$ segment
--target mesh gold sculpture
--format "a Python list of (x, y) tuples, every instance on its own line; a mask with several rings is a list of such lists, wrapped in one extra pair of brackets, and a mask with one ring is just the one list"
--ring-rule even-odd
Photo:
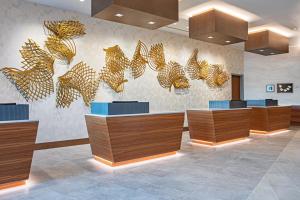
[(130, 62), (128, 58), (126, 57), (121, 48), (117, 45), (106, 49), (104, 49), (104, 50), (106, 54), (105, 59), (106, 67), (113, 73), (115, 73), (126, 70), (130, 64)]
[(163, 70), (159, 71), (158, 75), (157, 77), (160, 84), (163, 88), (168, 88), (170, 92), (172, 87), (172, 86), (176, 89), (186, 90), (190, 87), (189, 82), (185, 75), (185, 73), (180, 64), (171, 61), (168, 64)]
[(128, 82), (128, 80), (124, 78), (124, 71), (120, 71), (115, 73), (111, 72), (109, 68), (105, 67), (100, 73), (100, 75), (99, 79), (103, 81), (109, 86), (117, 93), (123, 92), (124, 88), (124, 83)]
[(228, 73), (223, 70), (223, 66), (221, 65), (211, 65), (209, 69), (209, 73), (207, 79), (207, 83), (209, 87), (220, 87), (224, 85), (229, 79), (229, 77)]
[(151, 46), (149, 53), (149, 59), (150, 63), (149, 63), (151, 68), (156, 71), (159, 71), (165, 68), (166, 66), (165, 56), (164, 52), (164, 48), (162, 43), (158, 44)]
[(71, 39), (75, 37), (83, 36), (85, 33), (85, 26), (81, 23), (78, 21), (68, 20), (70, 21), (46, 21), (45, 20), (44, 25), (48, 30), (50, 34), (53, 34), (61, 39)]
[(91, 102), (94, 98), (96, 94), (97, 89), (99, 85), (99, 80), (96, 76), (96, 72), (93, 69), (82, 62), (80, 62), (72, 68), (72, 69), (62, 76), (58, 78), (57, 97), (56, 102), (57, 100), (57, 107), (69, 107), (73, 101), (75, 101), (78, 97), (82, 96), (86, 106), (89, 106)]
[(146, 67), (148, 63), (148, 51), (146, 46), (143, 42), (139, 41), (138, 42), (138, 43), (132, 60), (130, 64), (130, 66), (134, 79), (136, 79), (143, 75), (145, 71)]
[(198, 49), (195, 49), (192, 54), (187, 64), (187, 71), (189, 75), (192, 80), (203, 80), (207, 79), (208, 76), (209, 66), (208, 62), (204, 60), (202, 61), (198, 61)]
[(118, 45), (105, 49), (104, 50), (106, 54), (105, 59), (106, 66), (104, 68), (100, 73), (100, 75), (99, 79), (104, 82), (112, 88), (115, 92), (119, 93), (123, 91), (124, 89), (124, 83), (129, 81), (124, 78), (124, 76), (125, 70), (129, 67), (131, 63), (127, 57), (126, 57), (121, 48)]
[(54, 90), (53, 79), (52, 79), (54, 72), (53, 66), (54, 58), (45, 51), (40, 48), (34, 41), (29, 39), (25, 44), (20, 51), (23, 59), (22, 63), (23, 65), (22, 70), (14, 68), (8, 68), (8, 67), (1, 69), (2, 73), (9, 79), (11, 83), (15, 85), (22, 95), (27, 101), (32, 101), (41, 99), (51, 94)]
[(76, 47), (74, 42), (72, 41), (74, 40), (66, 39), (61, 39), (58, 37), (54, 35), (50, 35), (47, 40), (46, 42), (46, 46), (50, 53), (56, 58), (63, 61), (66, 61), (67, 64), (70, 64), (71, 61), (76, 54)]

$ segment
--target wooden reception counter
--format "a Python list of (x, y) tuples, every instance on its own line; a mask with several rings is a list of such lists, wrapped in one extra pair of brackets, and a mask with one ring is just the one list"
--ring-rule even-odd
[(300, 106), (292, 106), (291, 122), (291, 124), (296, 126), (300, 126)]
[(291, 106), (272, 106), (270, 107), (252, 107), (251, 116), (251, 122), (250, 129), (251, 127), (251, 132), (261, 134), (267, 134), (274, 133), (279, 131), (288, 129), (290, 127), (291, 119)]
[(110, 116), (98, 115), (86, 115), (86, 121), (92, 152), (96, 160), (111, 166), (117, 166), (154, 158), (175, 154), (181, 147), (181, 143), (184, 119), (184, 115), (183, 111), (178, 113), (137, 114), (127, 115), (114, 115)]
[(249, 137), (250, 125), (250, 115), (251, 109), (242, 108), (240, 109), (214, 109), (188, 110), (187, 112), (189, 128), (190, 135), (192, 142), (197, 143), (215, 146), (216, 145), (241, 140)]
[(25, 184), (25, 182), (29, 177), (35, 144), (37, 134), (38, 126), (39, 121), (0, 121), (0, 189), (4, 189)]

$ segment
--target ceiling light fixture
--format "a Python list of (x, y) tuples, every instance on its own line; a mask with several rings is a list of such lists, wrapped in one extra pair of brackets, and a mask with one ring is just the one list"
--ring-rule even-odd
[(258, 51), (263, 52), (266, 50), (262, 49)]
[(256, 15), (252, 13), (240, 8), (224, 2), (214, 0), (216, 1), (210, 1), (205, 3), (199, 4), (199, 5), (189, 9), (183, 11), (181, 17), (185, 19), (187, 19), (196, 15), (209, 11), (214, 9), (225, 13), (243, 20), (249, 22), (251, 22), (259, 20), (261, 18)]
[(149, 21), (151, 22), (148, 22), (148, 24), (153, 25), (157, 23), (153, 21)]
[(228, 41), (224, 41), (227, 43), (231, 43), (231, 41), (227, 40)]
[(84, 2), (86, 0), (80, 0), (80, 2)]
[(208, 39), (213, 39), (215, 37), (212, 36), (208, 36)]
[(270, 54), (272, 55), (276, 54), (272, 52)]
[(123, 17), (124, 15), (120, 13), (115, 14), (116, 17)]

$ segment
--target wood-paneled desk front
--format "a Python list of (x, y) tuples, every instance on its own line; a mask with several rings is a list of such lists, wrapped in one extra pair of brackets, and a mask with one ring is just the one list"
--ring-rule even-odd
[(251, 116), (251, 122), (250, 129), (251, 127), (251, 132), (255, 133), (266, 134), (274, 133), (279, 131), (286, 130), (290, 127), (291, 121), (291, 106), (272, 106), (270, 107), (252, 107)]
[(87, 115), (85, 116), (92, 152), (96, 160), (111, 166), (117, 166), (150, 159), (174, 154), (180, 149), (183, 129), (184, 117), (184, 112), (178, 112), (176, 113), (155, 113), (124, 115), (105, 116), (101, 115)]
[(292, 106), (291, 122), (291, 124), (296, 126), (300, 126), (300, 108), (299, 104), (298, 106), (294, 105), (296, 106)]
[(245, 108), (239, 109), (211, 109), (189, 110), (187, 112), (188, 120), (190, 135), (192, 142), (197, 143), (215, 146), (215, 145), (227, 143), (245, 139), (249, 137), (250, 127), (250, 119), (251, 109)]
[(25, 120), (23, 121), (1, 121), (0, 124), (0, 189), (4, 189), (25, 184), (26, 181), (29, 177), (35, 144), (39, 121), (31, 121)]

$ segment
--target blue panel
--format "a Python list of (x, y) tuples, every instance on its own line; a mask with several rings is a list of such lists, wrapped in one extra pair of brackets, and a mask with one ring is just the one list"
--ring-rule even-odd
[(115, 115), (130, 114), (149, 113), (149, 102), (117, 102), (113, 103), (101, 102), (94, 102), (92, 103), (91, 112), (92, 114), (103, 115)]
[(29, 105), (27, 104), (20, 104), (16, 105), (12, 104), (0, 104), (0, 121), (4, 121), (21, 120), (29, 120)]
[(261, 107), (266, 106), (266, 101), (264, 100), (247, 100), (247, 104), (249, 107), (258, 106), (263, 106)]
[(209, 108), (212, 109), (220, 108), (221, 109), (229, 109), (230, 107), (230, 101), (226, 100), (228, 101), (209, 101)]
[(109, 103), (105, 102), (92, 102), (91, 108), (91, 112), (92, 114), (103, 115), (108, 115), (109, 113), (108, 111)]

